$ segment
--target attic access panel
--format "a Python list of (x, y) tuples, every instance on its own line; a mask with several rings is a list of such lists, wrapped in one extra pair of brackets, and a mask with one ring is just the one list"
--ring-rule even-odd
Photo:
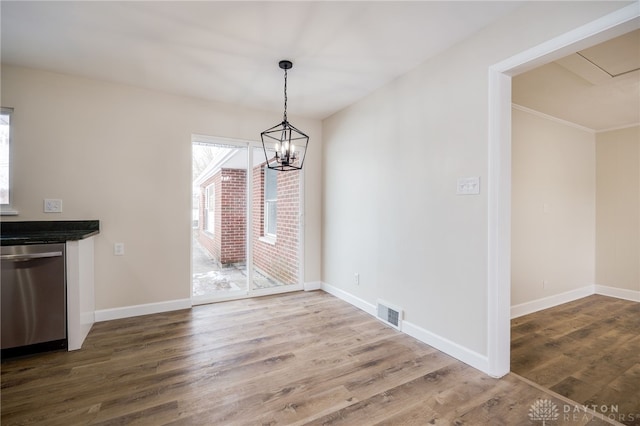
[(611, 76), (615, 77), (635, 71), (640, 70), (640, 29), (639, 29), (578, 52), (576, 53)]

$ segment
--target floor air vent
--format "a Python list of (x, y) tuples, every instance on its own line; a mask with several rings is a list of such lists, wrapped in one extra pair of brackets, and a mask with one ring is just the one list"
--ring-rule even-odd
[(399, 330), (401, 330), (402, 316), (402, 310), (387, 303), (383, 301), (379, 300), (377, 304), (377, 315), (378, 319)]

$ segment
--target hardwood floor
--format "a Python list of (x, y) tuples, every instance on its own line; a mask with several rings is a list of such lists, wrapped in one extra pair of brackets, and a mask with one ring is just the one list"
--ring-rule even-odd
[(595, 295), (521, 317), (512, 320), (511, 359), (511, 371), (582, 404), (606, 407), (610, 412), (613, 405), (623, 414), (633, 414), (633, 420), (619, 418), (623, 424), (640, 424), (640, 303)]
[[(563, 407), (566, 402), (511, 375), (494, 379), (424, 344), (385, 325), (363, 312), (330, 295), (319, 291), (297, 293), (194, 307), (190, 310), (96, 323), (81, 351), (52, 353), (2, 362), (1, 422), (4, 426), (17, 424), (76, 425), (94, 424), (101, 425), (141, 424), (150, 425), (299, 425), (303, 424), (386, 425), (532, 425), (551, 420), (554, 425), (608, 424), (595, 414), (583, 413), (577, 418), (565, 418)], [(537, 400), (555, 408), (558, 418), (551, 418), (530, 409)]]

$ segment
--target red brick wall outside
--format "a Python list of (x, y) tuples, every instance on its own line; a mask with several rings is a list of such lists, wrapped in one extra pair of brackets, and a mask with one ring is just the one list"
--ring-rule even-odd
[[(219, 264), (240, 263), (246, 260), (245, 242), (246, 234), (246, 171), (241, 169), (221, 169), (220, 171), (201, 184), (200, 212), (197, 241), (206, 249)], [(205, 223), (206, 187), (214, 183), (215, 193), (215, 221), (213, 234), (204, 229)]]
[(245, 262), (246, 260), (246, 188), (246, 171), (241, 169), (222, 169), (222, 187), (221, 196), (216, 201), (220, 200), (221, 214), (220, 234), (222, 239), (221, 244), (221, 257), (220, 262), (224, 264)]
[(299, 280), (298, 274), (299, 220), (300, 205), (299, 188), (299, 171), (277, 172), (277, 209), (276, 238), (273, 243), (265, 241), (269, 239), (264, 237), (264, 167), (261, 165), (254, 168), (252, 189), (253, 193), (253, 232), (254, 266), (284, 284), (297, 284)]
[[(253, 196), (253, 216), (252, 220), (254, 257), (254, 266), (271, 277), (285, 284), (297, 284), (299, 279), (298, 275), (299, 255), (299, 218), (300, 208), (299, 185), (299, 171), (277, 172), (277, 210), (276, 239), (264, 238), (264, 169), (261, 165), (254, 168), (252, 188)], [(246, 172), (241, 169), (223, 169), (201, 184), (200, 213), (197, 237), (201, 245), (206, 248), (219, 264), (240, 263), (246, 261)], [(215, 184), (215, 228), (213, 234), (204, 230), (205, 217), (204, 210), (206, 199), (206, 186)]]

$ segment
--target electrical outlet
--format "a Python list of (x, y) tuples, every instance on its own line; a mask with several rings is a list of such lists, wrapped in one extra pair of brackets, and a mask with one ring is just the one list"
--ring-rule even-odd
[(354, 276), (354, 281), (356, 285), (359, 285), (360, 284), (360, 280), (359, 273), (355, 273)]
[(61, 213), (62, 211), (62, 200), (60, 199), (44, 199), (44, 212), (47, 213)]
[(114, 246), (114, 255), (119, 256), (123, 256), (124, 254), (124, 243), (115, 243)]

